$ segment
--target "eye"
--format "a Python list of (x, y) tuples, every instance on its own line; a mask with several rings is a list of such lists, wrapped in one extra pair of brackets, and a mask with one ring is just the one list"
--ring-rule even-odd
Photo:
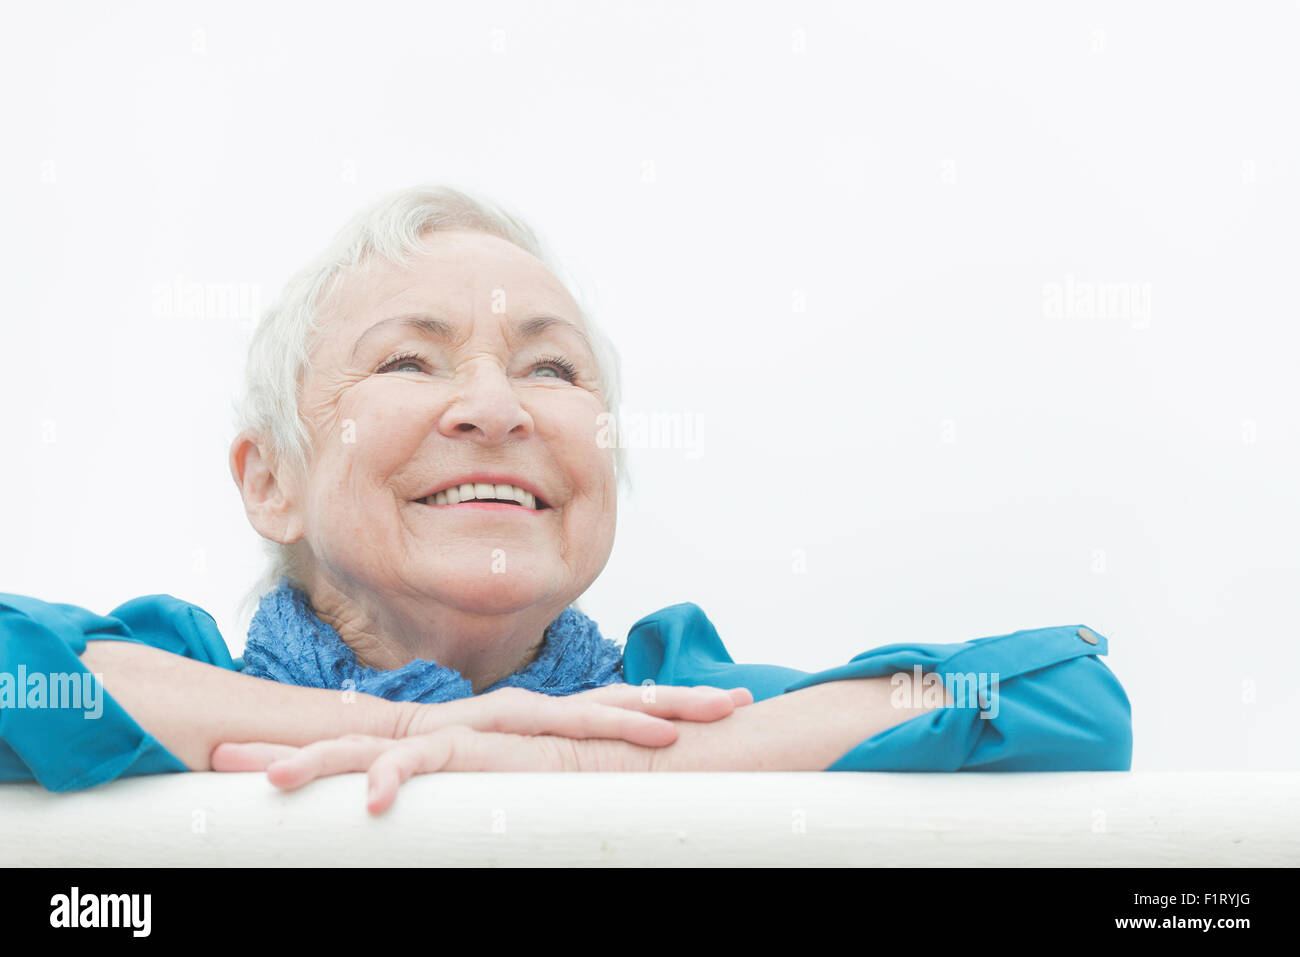
[(571, 383), (577, 379), (577, 371), (573, 364), (564, 358), (556, 356), (550, 356), (538, 360), (533, 367), (533, 372), (550, 372), (552, 377), (560, 378)]
[(375, 371), (379, 373), (398, 371), (410, 366), (415, 371), (420, 372), (424, 371), (428, 361), (427, 357), (417, 352), (406, 352), (391, 357), (383, 362)]

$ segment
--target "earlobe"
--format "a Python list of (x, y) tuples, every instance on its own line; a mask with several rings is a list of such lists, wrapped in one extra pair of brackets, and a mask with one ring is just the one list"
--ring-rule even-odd
[(256, 433), (244, 432), (237, 436), (232, 443), (229, 454), (229, 465), (232, 477), (243, 499), (246, 515), (256, 531), (265, 538), (285, 545), (292, 544), (302, 538), (302, 528), (294, 502), (293, 490), (278, 480), (262, 450), (261, 439)]

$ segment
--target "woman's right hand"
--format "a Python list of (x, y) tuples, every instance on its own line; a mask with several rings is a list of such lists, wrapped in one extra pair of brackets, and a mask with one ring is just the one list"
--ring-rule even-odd
[(414, 775), (441, 772), (492, 772), (655, 771), (656, 748), (637, 747), (621, 740), (580, 740), (559, 736), (482, 732), (466, 726), (448, 726), (431, 733), (397, 739), (353, 734), (300, 747), (262, 742), (244, 745), (223, 744), (215, 750), (212, 763), (215, 771), (243, 771), (266, 770), (269, 782), (284, 791), (297, 790), (321, 777), (367, 771), (367, 809), (374, 815), (382, 814), (393, 804), (401, 784)]
[[(575, 739), (610, 739), (648, 747), (665, 747), (676, 742), (679, 733), (671, 719), (710, 723), (729, 716), (736, 708), (754, 703), (751, 692), (743, 688), (727, 690), (708, 686), (687, 687), (681, 686), (615, 684), (566, 696), (553, 696), (517, 688), (504, 688), (473, 697), (442, 703), (389, 702), (396, 708), (392, 739), (427, 735), (456, 725), (477, 731), (521, 735), (545, 735)], [(271, 762), (298, 749), (274, 743), (229, 741), (219, 744), (210, 757), (213, 771), (263, 771)]]
[(753, 703), (752, 693), (743, 688), (727, 690), (708, 686), (688, 687), (651, 685), (637, 686), (620, 683), (561, 697), (510, 687), (472, 697), (439, 704), (398, 703), (403, 706), (394, 738), (422, 735), (455, 725), (469, 727), (478, 731), (530, 735), (550, 735), (579, 739), (598, 738), (619, 740), (650, 747), (664, 747), (677, 741), (677, 729), (670, 719), (710, 722), (729, 716), (736, 708)]

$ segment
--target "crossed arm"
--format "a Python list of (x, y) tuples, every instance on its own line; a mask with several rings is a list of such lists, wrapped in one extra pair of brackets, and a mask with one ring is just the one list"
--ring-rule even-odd
[(894, 706), (888, 677), (829, 681), (754, 703), (748, 691), (656, 686), (649, 696), (641, 686), (613, 686), (560, 699), (512, 689), (445, 704), (424, 705), (282, 684), (246, 676), (147, 646), (111, 640), (91, 640), (81, 658), (84, 668), (101, 676), (105, 688), (139, 724), (191, 770), (266, 770), (275, 785), (292, 789), (326, 774), (370, 770), (372, 812), (391, 805), (399, 784), (414, 774), (440, 770), (821, 771), (864, 739), (932, 709)]

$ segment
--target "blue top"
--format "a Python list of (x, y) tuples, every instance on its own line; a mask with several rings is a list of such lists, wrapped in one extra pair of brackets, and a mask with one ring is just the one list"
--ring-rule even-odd
[[(1080, 625), (1034, 629), (951, 644), (891, 644), (860, 654), (846, 664), (811, 674), (783, 666), (734, 663), (710, 621), (697, 604), (681, 602), (640, 619), (630, 630), (622, 661), (625, 682), (748, 688), (757, 701), (826, 681), (891, 675), (896, 701), (942, 701), (938, 675), (954, 699), (954, 707), (939, 707), (863, 740), (826, 769), (830, 771), (1018, 771), (1129, 770), (1132, 747), (1130, 704), (1120, 683), (1099, 657), (1107, 653), (1107, 639)], [(0, 593), (0, 781), (38, 781), (51, 791), (85, 789), (122, 776), (185, 771), (186, 767), (102, 690), (79, 700), (92, 678), (79, 661), (88, 639), (136, 641), (228, 670), (242, 670), (243, 662), (232, 658), (213, 618), (201, 608), (168, 595), (141, 596), (100, 617), (80, 607)]]

